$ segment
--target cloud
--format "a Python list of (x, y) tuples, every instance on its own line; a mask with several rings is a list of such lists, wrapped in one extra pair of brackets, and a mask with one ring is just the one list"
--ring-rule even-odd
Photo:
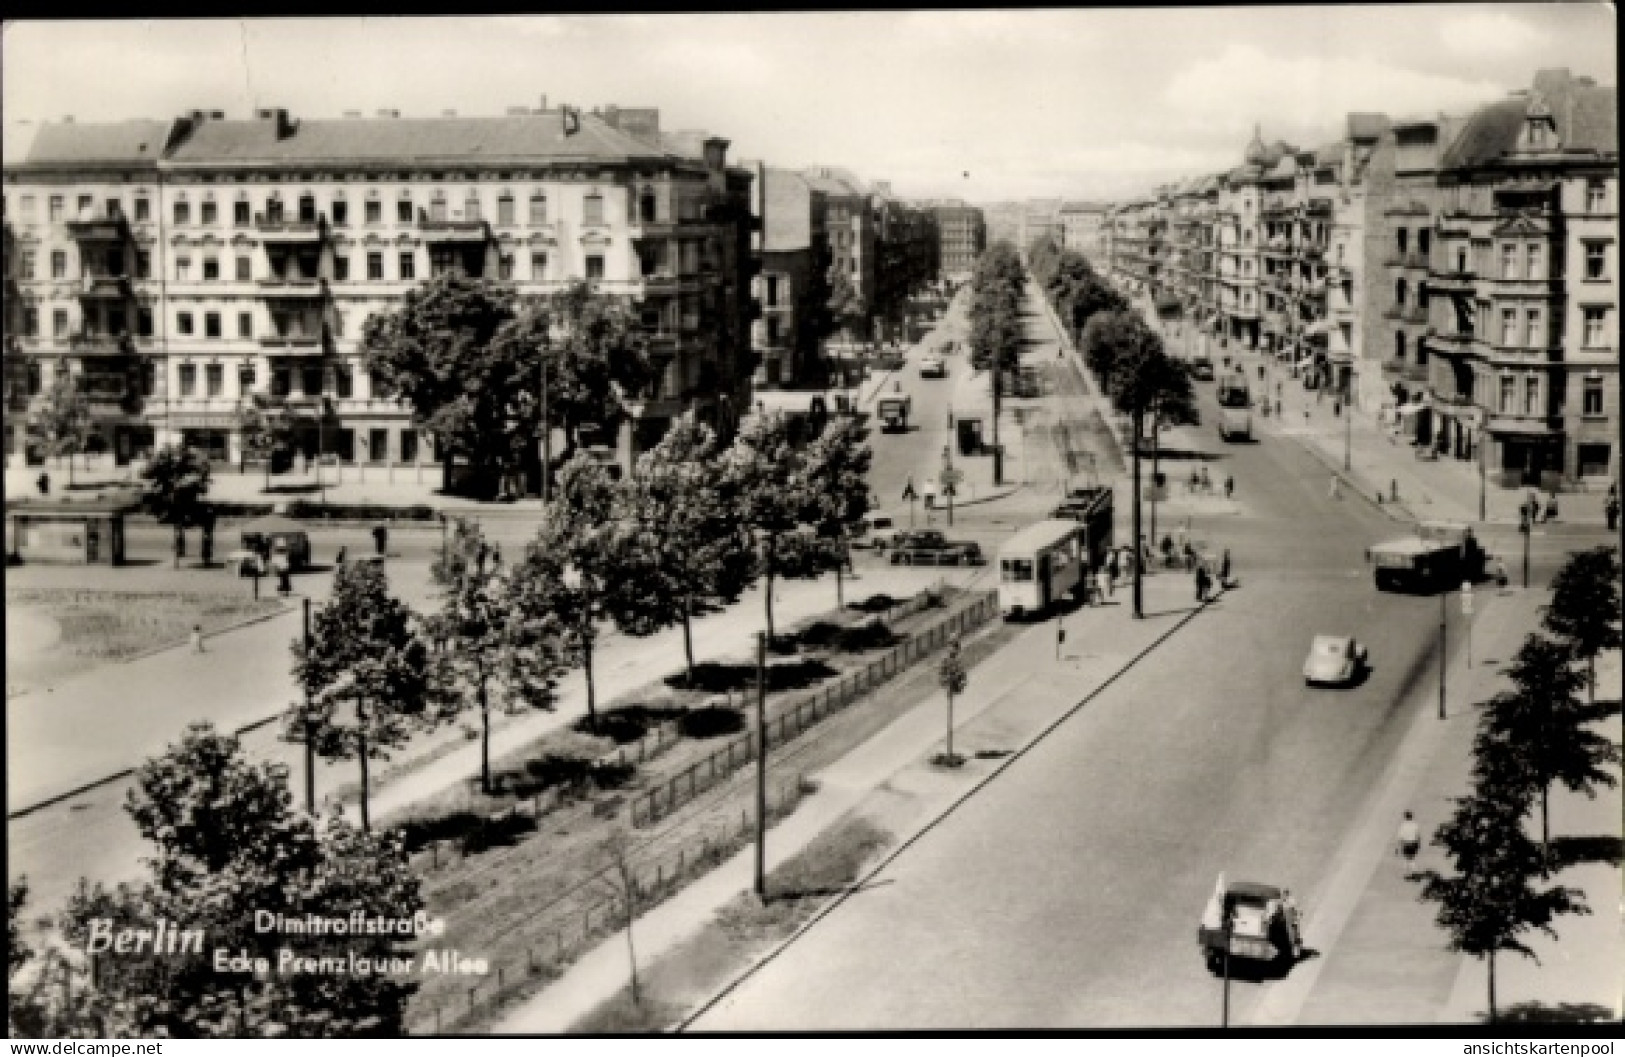
[(1446, 51), (1458, 56), (1477, 58), (1506, 58), (1526, 54), (1545, 45), (1550, 38), (1547, 33), (1504, 12), (1479, 11), (1447, 18), (1438, 28), (1440, 42)]
[(1283, 136), (1337, 134), (1347, 112), (1376, 111), (1396, 116), (1468, 109), (1502, 95), (1505, 88), (1492, 82), (1425, 73), (1394, 66), (1368, 56), (1329, 57), (1322, 53), (1289, 58), (1271, 55), (1250, 44), (1236, 44), (1214, 58), (1197, 61), (1170, 79), (1163, 98), (1187, 120), (1202, 120), (1231, 133), (1245, 133), (1256, 120)]

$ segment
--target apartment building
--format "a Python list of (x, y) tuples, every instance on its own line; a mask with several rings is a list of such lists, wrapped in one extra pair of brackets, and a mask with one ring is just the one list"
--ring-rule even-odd
[(1103, 229), (1107, 221), (1108, 206), (1100, 203), (1077, 201), (1063, 203), (1058, 214), (1061, 246), (1081, 254), (1093, 264), (1102, 264), (1104, 260), (1104, 244)]
[(756, 380), (770, 387), (809, 381), (816, 373), (820, 340), (828, 331), (829, 270), (833, 262), (827, 225), (827, 207), (825, 193), (815, 190), (801, 174), (789, 170), (765, 168), (757, 191), (764, 201), (757, 214), (763, 218), (762, 270), (753, 281), (753, 294), (761, 306), (761, 317), (753, 323), (753, 344), (762, 357)]
[(987, 224), (981, 209), (961, 202), (948, 202), (933, 206), (939, 237), (939, 277), (955, 282), (967, 282), (974, 270), (976, 262), (988, 245)]
[[(360, 346), (366, 322), (429, 276), (450, 272), (511, 282), (521, 295), (541, 295), (582, 279), (635, 305), (661, 370), (617, 437), (598, 437), (624, 466), (659, 439), (675, 415), (691, 412), (726, 429), (749, 402), (752, 235), (749, 172), (726, 164), (727, 140), (700, 133), (661, 133), (657, 109), (609, 107), (592, 113), (544, 107), (512, 109), (503, 117), (404, 118), (390, 110), (372, 118), (300, 119), (281, 109), (260, 110), (251, 120), (228, 120), (220, 111), (194, 111), (170, 122), (43, 126), (25, 158), (4, 168), (7, 237), (17, 245), (7, 313), (6, 357), (21, 360), (22, 401), (37, 398), (57, 371), (82, 376), (98, 408), (98, 443), (122, 461), (156, 444), (185, 443), (231, 463), (243, 457), (239, 415), (251, 403), (288, 416), (301, 453), (363, 464), (413, 465), (434, 459), (429, 440), (402, 405), (366, 375)], [(8, 429), (8, 457), (23, 457), (22, 435)], [(105, 404), (117, 390), (123, 401), (117, 412)]]

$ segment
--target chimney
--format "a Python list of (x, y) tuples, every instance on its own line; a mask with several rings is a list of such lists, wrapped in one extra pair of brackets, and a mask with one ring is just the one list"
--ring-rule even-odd
[(703, 142), (703, 155), (706, 166), (714, 171), (721, 171), (726, 166), (726, 153), (731, 141), (718, 137), (706, 137)]
[[(604, 121), (611, 126), (616, 128), (620, 127), (619, 123), (620, 109), (617, 105), (611, 104), (604, 107), (601, 115)], [(595, 114), (600, 112), (595, 109)]]
[(289, 116), (288, 111), (284, 108), (261, 108), (256, 111), (256, 119), (272, 123), (277, 139), (285, 139), (293, 133), (296, 124)]
[(1574, 79), (1574, 83), (1577, 87), (1588, 88), (1595, 88), (1597, 83), (1593, 77), (1589, 76), (1581, 76)]

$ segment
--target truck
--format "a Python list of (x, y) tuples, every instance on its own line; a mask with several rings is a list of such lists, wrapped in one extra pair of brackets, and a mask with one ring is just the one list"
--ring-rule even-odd
[(1113, 546), (1114, 502), (1113, 489), (1106, 487), (1089, 487), (1070, 490), (1065, 501), (1050, 512), (1050, 518), (1068, 520), (1080, 523), (1083, 531), (1081, 549), (1082, 558), (1093, 568), (1097, 569)]
[(1218, 432), (1222, 440), (1227, 442), (1236, 439), (1251, 440), (1250, 392), (1245, 379), (1238, 375), (1229, 375), (1217, 385), (1216, 395), (1220, 410), (1218, 418)]
[(1217, 975), (1227, 971), (1226, 950), (1232, 963), (1240, 959), (1259, 967), (1278, 969), (1283, 973), (1302, 957), (1303, 947), (1299, 911), (1288, 890), (1270, 884), (1248, 881), (1227, 882), (1222, 874), (1203, 912), (1198, 931), (1198, 944), (1210, 972)]
[(940, 530), (924, 529), (899, 533), (891, 550), (890, 560), (892, 564), (911, 565), (980, 565), (984, 560), (979, 545), (973, 541), (948, 540)]
[(1476, 582), (1484, 578), (1487, 556), (1468, 525), (1453, 522), (1431, 521), (1419, 523), (1413, 535), (1392, 539), (1372, 547), (1368, 552), (1368, 559), (1374, 567), (1375, 587), (1383, 591), (1428, 593), (1456, 588), (1463, 582)]
[(876, 406), (876, 414), (881, 423), (882, 431), (888, 433), (907, 432), (909, 414), (911, 410), (911, 397), (907, 395), (889, 395), (878, 399)]

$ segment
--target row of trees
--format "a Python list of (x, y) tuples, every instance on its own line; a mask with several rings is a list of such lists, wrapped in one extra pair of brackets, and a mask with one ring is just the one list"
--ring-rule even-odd
[[(1620, 567), (1616, 550), (1604, 547), (1574, 554), (1555, 579), (1542, 630), (1531, 634), (1506, 670), (1512, 687), (1494, 697), (1480, 714), (1473, 747), (1473, 769), (1469, 794), (1456, 799), (1453, 815), (1436, 832), (1433, 843), (1445, 851), (1454, 872), (1422, 871), (1412, 876), (1422, 884), (1421, 898), (1438, 903), (1437, 921), (1451, 936), (1451, 948), (1487, 960), (1489, 1018), (1496, 1018), (1495, 957), (1502, 950), (1534, 957), (1520, 937), (1535, 928), (1555, 937), (1551, 922), (1562, 914), (1589, 914), (1577, 890), (1559, 885), (1543, 886), (1563, 864), (1552, 853), (1548, 815), (1549, 791), (1555, 783), (1592, 798), (1599, 786), (1613, 788), (1617, 781), (1607, 768), (1620, 760), (1620, 748), (1592, 728), (1597, 712), (1580, 701), (1579, 688), (1587, 684), (1594, 703), (1596, 658), (1603, 651), (1620, 647)], [(1541, 825), (1538, 845), (1526, 831), (1537, 805)]]
[(489, 738), (491, 709), (550, 708), (562, 674), (577, 666), (585, 673), (588, 723), (597, 726), (594, 654), (601, 628), (610, 623), (628, 635), (643, 636), (681, 625), (690, 682), (694, 671), (692, 621), (712, 607), (733, 602), (752, 584), (762, 582), (767, 632), (773, 636), (772, 588), (780, 578), (812, 578), (848, 564), (847, 526), (867, 512), (869, 450), (852, 419), (837, 418), (807, 444), (786, 416), (767, 415), (751, 418), (725, 449), (706, 425), (684, 418), (620, 481), (584, 453), (564, 466), (557, 495), (520, 558), (507, 564), (474, 523), (460, 522), (434, 572), (442, 597), (440, 611), (420, 619), (389, 593), (381, 567), (365, 562), (339, 568), (330, 600), (315, 613), (310, 644), (294, 643), (295, 676), (306, 697), (286, 715), (286, 736), (308, 741), (322, 758), (359, 761), (363, 829), (368, 828), (369, 761), (385, 759), (416, 732), (477, 709), (482, 733), (482, 787), (491, 790)]
[(1028, 258), (1033, 276), (1075, 343), (1081, 342), (1082, 331), (1093, 316), (1101, 312), (1120, 312), (1130, 308), (1128, 300), (1114, 287), (1096, 273), (1086, 257), (1076, 251), (1060, 247), (1051, 235), (1045, 234), (1030, 246)]
[(995, 450), (995, 485), (1002, 482), (1002, 453), (998, 453), (1001, 410), (1005, 375), (1018, 371), (1024, 340), (1020, 306), (1027, 279), (1026, 271), (1014, 247), (1001, 240), (990, 246), (978, 260), (971, 279), (972, 294), (968, 314), (970, 324), (969, 343), (972, 369), (990, 371), (992, 398), (992, 440)]

